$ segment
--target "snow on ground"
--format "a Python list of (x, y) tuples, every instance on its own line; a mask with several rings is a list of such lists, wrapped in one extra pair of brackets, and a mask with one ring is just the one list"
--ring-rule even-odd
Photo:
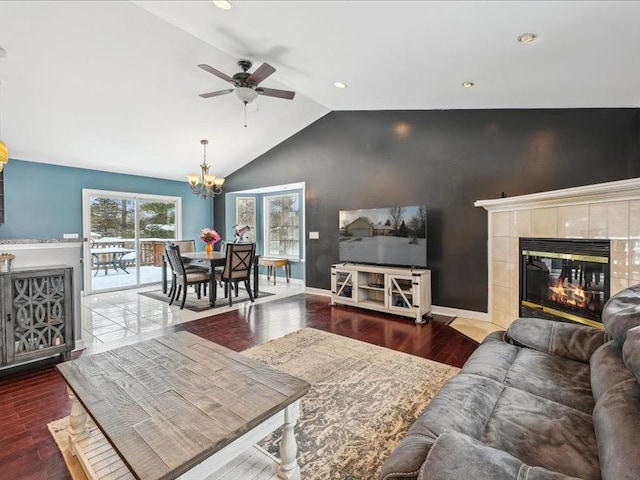
[(426, 239), (416, 239), (414, 244), (410, 244), (412, 238), (387, 236), (375, 236), (373, 237), (355, 237), (341, 238), (340, 245), (340, 260), (344, 261), (368, 263), (375, 263), (395, 265), (426, 266)]

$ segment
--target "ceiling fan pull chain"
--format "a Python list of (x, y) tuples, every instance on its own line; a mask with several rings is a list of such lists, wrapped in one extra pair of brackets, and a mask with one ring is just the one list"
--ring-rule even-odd
[(244, 101), (244, 126), (246, 129), (247, 125), (247, 103), (248, 102)]

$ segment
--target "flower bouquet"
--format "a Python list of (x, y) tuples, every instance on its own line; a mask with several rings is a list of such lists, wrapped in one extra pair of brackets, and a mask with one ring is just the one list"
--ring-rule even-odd
[(220, 240), (221, 240), (221, 236), (214, 230), (207, 228), (203, 228), (200, 232), (200, 239), (205, 242), (206, 246), (205, 249), (207, 253), (212, 253), (212, 246)]

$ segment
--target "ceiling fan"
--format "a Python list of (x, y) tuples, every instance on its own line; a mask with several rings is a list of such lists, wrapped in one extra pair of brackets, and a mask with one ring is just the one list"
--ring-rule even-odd
[[(237, 62), (242, 71), (235, 74), (231, 77), (206, 64), (200, 64), (198, 67), (234, 85), (236, 87), (202, 94), (198, 95), (203, 98), (210, 98), (225, 95), (234, 92), (236, 96), (245, 106), (245, 115), (247, 110), (247, 106), (251, 104), (257, 109), (254, 101), (258, 95), (262, 95), (266, 96), (291, 100), (294, 98), (296, 92), (285, 90), (260, 87), (258, 85), (268, 77), (275, 72), (275, 68), (268, 64), (264, 63), (252, 73), (247, 72), (252, 66), (252, 62), (246, 59), (242, 59)], [(246, 114), (245, 116), (245, 128), (246, 126)]]

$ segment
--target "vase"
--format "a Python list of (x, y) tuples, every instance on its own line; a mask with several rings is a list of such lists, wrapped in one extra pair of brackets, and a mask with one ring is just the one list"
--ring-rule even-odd
[(213, 250), (213, 248), (210, 242), (208, 242), (207, 244), (206, 242), (205, 250), (207, 254), (211, 254)]

